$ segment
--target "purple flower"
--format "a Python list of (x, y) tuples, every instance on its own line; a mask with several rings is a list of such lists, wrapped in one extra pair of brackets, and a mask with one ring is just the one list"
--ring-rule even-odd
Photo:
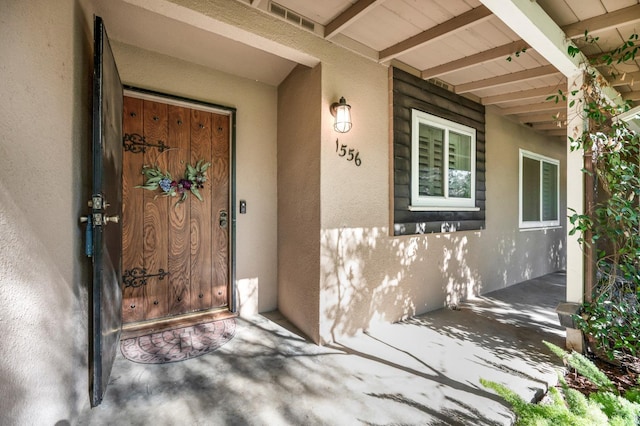
[(181, 179), (179, 183), (185, 190), (190, 190), (192, 184), (190, 180), (185, 179)]

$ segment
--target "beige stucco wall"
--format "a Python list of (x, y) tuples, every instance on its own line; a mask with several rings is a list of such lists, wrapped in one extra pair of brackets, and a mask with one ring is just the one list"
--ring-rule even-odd
[[(487, 203), (487, 236), (490, 241), (498, 241), (492, 247), (486, 260), (490, 263), (486, 273), (488, 291), (566, 267), (566, 249), (565, 236), (566, 218), (564, 214), (566, 210), (566, 149), (560, 138), (548, 138), (532, 131), (524, 125), (513, 122), (499, 115), (487, 114), (487, 192), (489, 196)], [(518, 205), (519, 149), (525, 149), (560, 161), (560, 227), (546, 230), (518, 230)]]
[(0, 162), (0, 328), (4, 331), (0, 350), (0, 424), (55, 424), (59, 421), (71, 420), (80, 409), (88, 405), (87, 336), (87, 315), (88, 261), (83, 255), (83, 235), (77, 217), (86, 211), (89, 177), (87, 163), (90, 151), (89, 128), (91, 63), (88, 27), (83, 21), (75, 0), (0, 1)]
[[(341, 48), (323, 57), (323, 92), (324, 96), (321, 157), (322, 161), (321, 209), (322, 213), (321, 246), (321, 320), (321, 340), (327, 342), (334, 340), (342, 334), (350, 334), (364, 327), (358, 325), (380, 315), (385, 317), (394, 310), (393, 294), (385, 294), (386, 285), (385, 276), (399, 264), (392, 260), (393, 255), (379, 249), (391, 240), (388, 236), (389, 201), (389, 127), (388, 69), (367, 59), (356, 57)], [(343, 95), (351, 106), (353, 128), (346, 134), (335, 133), (329, 105), (336, 101)], [(359, 153), (360, 166), (336, 153), (336, 139), (340, 145)], [(388, 319), (394, 320), (399, 318), (394, 311)]]
[[(565, 262), (563, 229), (520, 232), (517, 224), (518, 146), (562, 159), (562, 171), (565, 166), (564, 147), (537, 134), (525, 127), (491, 115), (487, 119), (487, 229), (481, 231), (398, 237), (389, 236), (389, 90), (387, 68), (338, 47), (309, 33), (237, 2), (218, 0), (171, 0), (176, 3), (318, 59), (322, 63), (320, 151), (320, 295), (319, 341), (324, 342), (368, 328), (379, 321), (394, 321), (406, 316), (439, 308), (469, 296), (502, 287), (562, 268)], [(354, 128), (348, 134), (338, 135), (333, 131), (329, 105), (337, 100), (343, 95), (352, 106)], [(305, 315), (291, 313), (303, 309), (308, 299), (279, 294), (279, 306), (302, 330), (313, 330), (317, 326), (305, 324)], [(341, 143), (359, 151), (362, 165), (358, 167), (335, 153), (335, 138)], [(280, 259), (279, 277), (290, 277), (301, 268)], [(299, 232), (300, 250), (315, 244), (316, 234)], [(289, 288), (280, 278), (280, 292)], [(289, 256), (280, 246), (279, 256)], [(280, 116), (279, 126), (288, 125)], [(308, 284), (300, 295), (313, 286)], [(300, 170), (300, 180), (305, 178)]]
[[(360, 148), (364, 166), (357, 168), (336, 156), (330, 141), (323, 143), (323, 177), (322, 208), (323, 212), (321, 282), (322, 290), (321, 341), (328, 342), (344, 334), (351, 334), (374, 326), (378, 323), (392, 321), (457, 303), (461, 300), (565, 268), (564, 228), (520, 231), (518, 227), (518, 171), (519, 147), (561, 160), (561, 189), (565, 186), (566, 152), (561, 142), (549, 139), (503, 117), (489, 113), (486, 122), (487, 209), (485, 230), (413, 236), (390, 237), (387, 223), (388, 213), (388, 169), (387, 164), (388, 140), (367, 132), (372, 124), (364, 117), (364, 136), (356, 131), (359, 121), (354, 117), (354, 130), (340, 140)], [(364, 103), (351, 102), (363, 117), (383, 116), (387, 110), (370, 99)], [(369, 82), (379, 96), (384, 96), (373, 78)], [(565, 211), (566, 198), (562, 195), (560, 211)], [(366, 160), (372, 161), (374, 167), (364, 168)], [(384, 127), (376, 131), (384, 134)]]
[(316, 66), (313, 70), (299, 65), (278, 87), (278, 275), (278, 305), (281, 312), (316, 342), (319, 338), (320, 276), (320, 237), (321, 125), (321, 84), (322, 66)]
[[(247, 201), (247, 213), (237, 215), (236, 256), (236, 268), (238, 291), (238, 306), (242, 316), (277, 308), (277, 212), (276, 161), (277, 92), (275, 87), (230, 75), (163, 55), (116, 42), (112, 42), (116, 62), (124, 84), (168, 94), (235, 108), (237, 112), (236, 127), (236, 198)], [(233, 206), (238, 213), (238, 206)]]
[[(304, 115), (318, 125), (310, 136), (319, 155), (318, 207), (309, 212), (319, 229), (310, 232), (281, 230), (288, 217), (283, 213), (278, 222), (278, 192), (289, 188), (297, 174), (304, 182), (305, 169), (291, 169), (278, 189), (278, 166), (289, 161), (288, 154), (276, 155), (296, 136), (285, 135), (279, 145), (278, 127), (288, 124), (278, 113), (278, 89), (120, 43), (114, 43), (115, 55), (124, 83), (237, 108), (237, 198), (248, 201), (248, 213), (237, 217), (237, 273), (241, 310), (246, 313), (269, 310), (278, 306), (319, 343), (374, 326), (377, 321), (391, 321), (454, 303), (466, 296), (499, 288), (564, 267), (564, 229), (520, 232), (517, 228), (517, 149), (521, 147), (560, 159), (565, 171), (566, 148), (500, 116), (487, 115), (487, 229), (482, 231), (398, 237), (389, 237), (389, 107), (387, 69), (233, 0), (174, 0), (180, 3), (319, 59), (323, 65), (312, 72), (310, 93), (315, 103)], [(87, 281), (89, 261), (82, 256), (82, 229), (77, 223), (89, 193), (90, 25), (73, 0), (0, 1), (0, 158), (0, 237), (0, 325), (7, 331), (0, 349), (0, 423), (54, 424), (61, 420), (72, 420), (75, 413), (88, 404), (87, 363)], [(301, 291), (283, 294), (295, 284), (289, 280), (302, 267), (282, 260), (278, 271), (278, 255), (288, 257), (295, 248), (276, 244), (297, 239), (316, 269)], [(354, 129), (344, 136), (333, 133), (328, 105), (344, 95), (352, 107)], [(335, 139), (360, 152), (360, 168), (335, 153)], [(292, 97), (303, 85), (292, 76), (280, 95)], [(295, 200), (296, 194), (282, 194), (283, 209)], [(300, 314), (310, 303), (317, 312)], [(277, 273), (283, 277), (278, 295)]]

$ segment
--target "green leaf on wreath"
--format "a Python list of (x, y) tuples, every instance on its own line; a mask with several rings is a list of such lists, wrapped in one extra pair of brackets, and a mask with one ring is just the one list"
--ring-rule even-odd
[(201, 201), (203, 201), (203, 199), (198, 189), (194, 186), (193, 185), (190, 189), (193, 194)]

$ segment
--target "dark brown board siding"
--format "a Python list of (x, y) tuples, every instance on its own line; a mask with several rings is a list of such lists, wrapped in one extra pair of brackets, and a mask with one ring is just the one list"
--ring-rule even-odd
[[(485, 109), (482, 105), (444, 89), (401, 70), (393, 68), (393, 122), (394, 206), (394, 235), (400, 235), (485, 229), (486, 192), (485, 155), (486, 150), (485, 135)], [(479, 211), (458, 211), (418, 212), (409, 210), (411, 199), (411, 109), (416, 109), (476, 129), (476, 206)]]

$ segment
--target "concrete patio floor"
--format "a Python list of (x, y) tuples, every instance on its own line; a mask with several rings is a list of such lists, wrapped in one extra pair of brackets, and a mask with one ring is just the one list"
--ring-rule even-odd
[(277, 312), (238, 320), (235, 338), (215, 352), (188, 361), (159, 365), (135, 364), (118, 355), (104, 401), (100, 406), (84, 413), (75, 423), (83, 425), (447, 425), (510, 425), (515, 417), (502, 400), (479, 384), (480, 377), (506, 384), (528, 400), (539, 398), (556, 382), (560, 361), (548, 352), (542, 339), (563, 346), (565, 330), (559, 326), (554, 307), (565, 298), (565, 273), (555, 273), (500, 290), (460, 305), (458, 310), (444, 309), (394, 324), (385, 325), (355, 337), (342, 340), (328, 347), (320, 347), (308, 342)]

